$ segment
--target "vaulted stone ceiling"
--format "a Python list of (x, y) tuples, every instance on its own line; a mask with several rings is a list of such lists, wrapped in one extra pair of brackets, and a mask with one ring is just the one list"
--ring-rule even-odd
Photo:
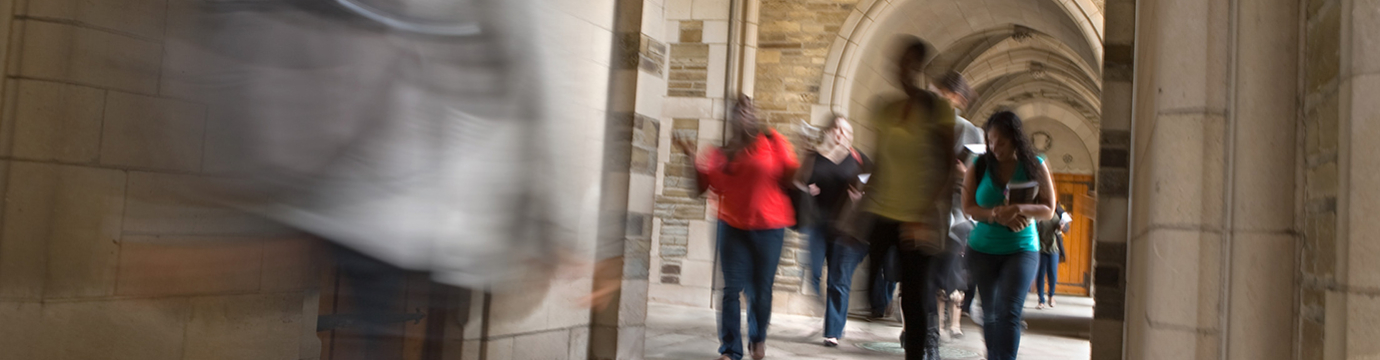
[(891, 47), (897, 35), (908, 34), (922, 38), (940, 52), (926, 73), (933, 77), (953, 69), (963, 73), (980, 95), (967, 112), (977, 123), (995, 111), (1039, 103), (1056, 104), (1071, 111), (1061, 113), (1058, 120), (1071, 128), (1098, 128), (1100, 114), (1103, 4), (1099, 1), (1079, 0), (891, 0), (879, 0), (871, 7), (885, 6), (874, 13), (870, 31), (847, 38), (861, 55), (852, 65), (846, 60), (838, 64), (830, 107), (864, 120), (877, 100), (896, 93)]

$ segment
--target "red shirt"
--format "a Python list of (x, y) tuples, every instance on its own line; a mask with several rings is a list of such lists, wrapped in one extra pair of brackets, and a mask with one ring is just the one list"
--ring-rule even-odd
[(793, 172), (800, 166), (790, 141), (773, 130), (758, 136), (754, 143), (742, 151), (726, 166), (727, 158), (720, 149), (714, 148), (696, 162), (696, 169), (707, 182), (710, 189), (720, 196), (718, 218), (733, 227), (744, 230), (761, 230), (782, 228), (794, 225), (795, 216), (791, 201), (782, 188), (783, 178), (789, 172)]

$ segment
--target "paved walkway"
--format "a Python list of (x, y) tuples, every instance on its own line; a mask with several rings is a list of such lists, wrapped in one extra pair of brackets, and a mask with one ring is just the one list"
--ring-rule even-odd
[[(857, 318), (850, 318), (839, 348), (822, 347), (822, 318), (774, 314), (767, 344), (767, 359), (902, 359), (897, 339), (901, 329), (899, 323), (889, 321), (871, 322)], [(1088, 298), (1058, 296), (1058, 308), (1037, 311), (1033, 294), (1027, 301), (1025, 318), (1031, 328), (1023, 334), (1019, 358), (1023, 360), (1076, 360), (1089, 358), (1089, 330), (1092, 319), (1092, 300)], [(649, 305), (646, 353), (648, 360), (711, 360), (717, 357), (717, 315), (716, 310), (654, 303)], [(967, 336), (944, 344), (941, 348), (943, 359), (982, 359), (985, 352), (979, 327), (964, 317), (963, 330)]]

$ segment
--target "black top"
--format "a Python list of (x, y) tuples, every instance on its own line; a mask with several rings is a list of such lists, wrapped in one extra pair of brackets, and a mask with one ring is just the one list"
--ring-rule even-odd
[(812, 172), (808, 182), (817, 186), (821, 190), (815, 198), (819, 223), (828, 224), (834, 220), (839, 209), (848, 195), (848, 187), (860, 181), (858, 175), (871, 164), (870, 159), (858, 151), (858, 157), (862, 159), (862, 164), (850, 154), (839, 163), (835, 164), (826, 157), (818, 153), (814, 153)]

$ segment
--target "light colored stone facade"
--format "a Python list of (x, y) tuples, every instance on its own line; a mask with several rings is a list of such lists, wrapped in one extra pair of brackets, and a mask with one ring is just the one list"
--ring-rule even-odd
[(321, 353), (315, 333), (318, 270), (314, 263), (315, 243), (259, 220), (186, 197), (204, 178), (208, 167), (203, 145), (218, 134), (205, 128), (207, 107), (164, 90), (160, 75), (167, 70), (165, 32), (176, 23), (165, 0), (90, 2), (60, 0), (4, 2), (0, 26), (5, 29), (7, 64), (0, 169), (5, 194), (0, 249), (0, 343), (6, 359), (316, 359)]

